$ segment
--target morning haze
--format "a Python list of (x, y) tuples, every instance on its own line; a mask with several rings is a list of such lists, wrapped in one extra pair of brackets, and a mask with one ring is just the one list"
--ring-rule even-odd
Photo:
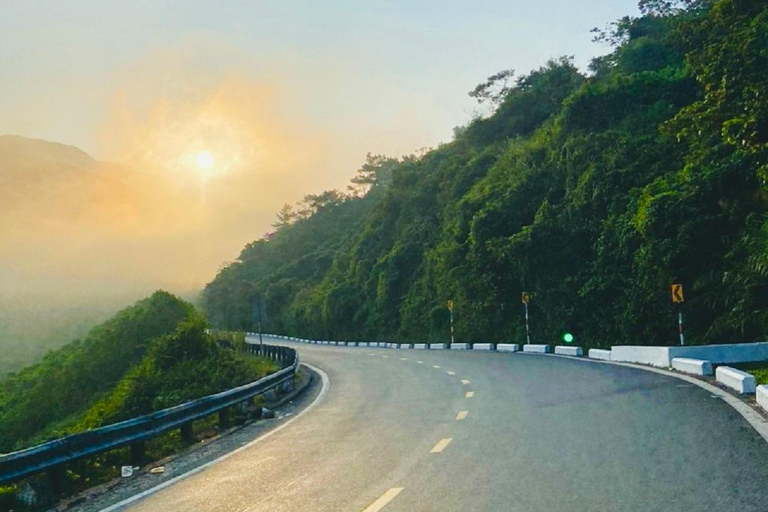
[[(0, 135), (0, 205), (0, 300), (47, 312), (77, 304), (100, 304), (103, 315), (160, 287), (191, 296), (210, 280), (222, 264), (237, 257), (241, 246), (268, 231), (281, 204), (298, 202), (305, 194), (344, 187), (367, 153), (401, 156), (451, 139), (451, 127), (467, 123), (477, 108), (466, 93), (489, 74), (511, 67), (525, 73), (549, 58), (572, 53), (581, 67), (604, 49), (590, 42), (594, 20), (611, 21), (636, 10), (635, 0), (597, 0), (566, 4), (552, 0), (535, 2), (489, 0), (480, 2), (391, 2), (363, 5), (358, 2), (95, 2), (3, 2), (0, 23)], [(16, 309), (0, 331), (0, 343), (21, 339), (30, 320)]]

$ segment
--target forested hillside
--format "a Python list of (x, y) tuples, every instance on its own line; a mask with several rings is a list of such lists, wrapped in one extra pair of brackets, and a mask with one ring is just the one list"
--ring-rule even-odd
[(554, 343), (566, 329), (584, 346), (676, 343), (676, 312), (669, 298), (669, 285), (678, 282), (685, 285), (688, 340), (694, 344), (765, 341), (768, 329), (768, 4), (751, 0), (684, 1), (643, 0), (641, 18), (624, 18), (596, 36), (614, 48), (611, 54), (594, 60), (588, 72), (580, 72), (567, 57), (554, 60), (527, 74), (498, 73), (470, 94), (494, 108), (494, 113), (457, 130), (453, 141), (427, 153), (399, 160), (371, 158), (354, 179), (351, 194), (335, 192), (310, 197), (298, 215), (286, 207), (273, 235), (251, 244), (206, 287), (204, 300), (211, 319), (221, 327), (253, 328), (259, 310), (266, 330), (322, 338), (445, 342), (448, 338), (447, 299), (455, 301), (457, 341), (524, 340), (521, 292), (530, 292), (533, 340)]
[(81, 431), (137, 416), (240, 385), (257, 379), (274, 370), (274, 365), (264, 360), (242, 355), (225, 343), (219, 344), (206, 331), (206, 322), (191, 305), (166, 292), (157, 292), (151, 296), (120, 312), (107, 321), (94, 328), (84, 337), (48, 354), (42, 361), (0, 381), (0, 452), (6, 452), (70, 433)]

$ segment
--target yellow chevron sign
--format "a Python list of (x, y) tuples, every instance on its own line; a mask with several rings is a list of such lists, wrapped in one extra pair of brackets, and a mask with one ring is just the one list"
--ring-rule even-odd
[(681, 284), (672, 284), (670, 288), (672, 301), (674, 303), (684, 303), (684, 298), (683, 285)]

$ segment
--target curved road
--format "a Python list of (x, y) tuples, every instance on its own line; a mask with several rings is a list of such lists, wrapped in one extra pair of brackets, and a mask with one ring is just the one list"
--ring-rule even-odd
[(229, 511), (233, 512), (344, 511), (388, 512), (447, 511), (551, 512), (737, 510), (741, 512), (768, 510), (768, 445), (736, 411), (701, 388), (670, 377), (631, 368), (536, 355), (334, 347), (285, 343), (299, 349), (302, 361), (322, 369), (331, 380), (328, 392), (311, 411), (262, 441), (131, 506), (131, 512)]

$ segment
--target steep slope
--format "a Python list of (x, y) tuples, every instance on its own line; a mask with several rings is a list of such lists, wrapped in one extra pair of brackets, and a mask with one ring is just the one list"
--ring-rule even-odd
[(84, 337), (47, 354), (42, 361), (0, 381), (0, 451), (7, 451), (45, 432), (51, 433), (59, 422), (65, 422), (90, 407), (100, 395), (112, 389), (126, 373), (140, 363), (153, 339), (173, 332), (179, 324), (193, 314), (192, 306), (165, 292), (157, 292), (153, 295), (123, 310), (107, 321), (94, 328)]
[[(274, 266), (263, 263), (291, 251), (285, 246), (262, 240), (260, 252), (235, 264), (245, 279), (226, 269), (207, 287), (206, 308), (220, 325), (253, 325), (248, 304), (258, 297), (267, 298), (267, 329), (320, 337), (446, 341), (448, 337), (447, 299), (455, 302), (457, 335), (460, 341), (496, 341), (525, 338), (520, 292), (530, 292), (533, 340), (555, 343), (566, 330), (587, 346), (676, 343), (676, 310), (669, 300), (669, 285), (680, 281), (685, 287), (688, 301), (683, 305), (691, 343), (721, 343), (763, 340), (768, 333), (768, 186), (768, 114), (763, 99), (768, 93), (768, 6), (743, 0), (641, 3), (645, 16), (620, 20), (601, 36), (615, 45), (611, 55), (594, 60), (589, 77), (577, 71), (568, 59), (555, 60), (522, 77), (502, 95), (493, 115), (458, 130), (455, 140), (422, 156), (406, 159), (393, 169), (391, 181), (372, 199), (347, 198), (346, 203), (375, 203), (335, 252), (321, 279), (286, 268), (282, 277), (294, 284), (279, 301), (269, 300), (278, 288)], [(291, 240), (313, 217), (279, 229), (274, 240)]]

